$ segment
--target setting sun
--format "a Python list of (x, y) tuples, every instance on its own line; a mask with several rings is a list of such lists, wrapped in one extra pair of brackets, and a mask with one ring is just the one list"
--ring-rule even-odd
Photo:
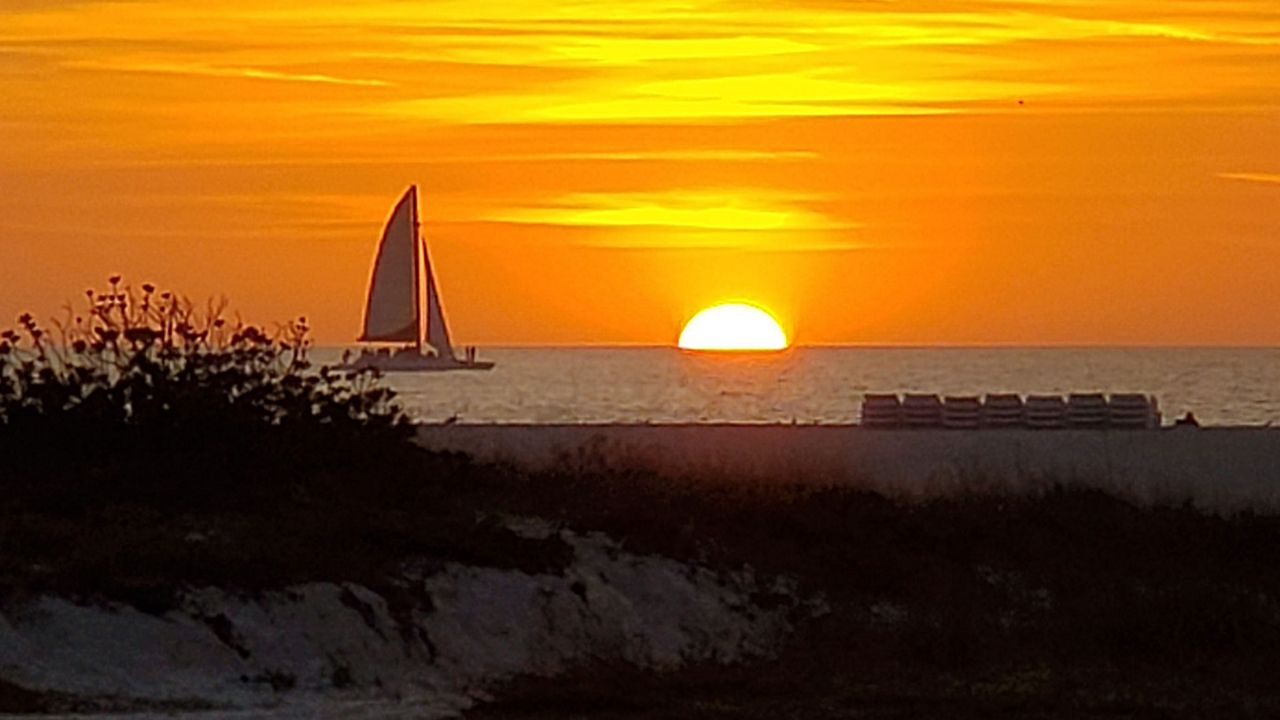
[(700, 311), (685, 325), (678, 342), (679, 348), (694, 350), (780, 350), (788, 347), (788, 339), (776, 320), (768, 313), (755, 306), (739, 303), (717, 305)]

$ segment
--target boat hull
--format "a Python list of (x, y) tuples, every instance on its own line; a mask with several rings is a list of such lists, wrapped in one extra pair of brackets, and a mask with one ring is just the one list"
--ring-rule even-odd
[(469, 362), (424, 355), (402, 353), (394, 355), (366, 355), (357, 358), (353, 361), (340, 367), (346, 370), (355, 370), (374, 369), (384, 372), (435, 372), (469, 370), (490, 370), (495, 366), (493, 361), (475, 361)]

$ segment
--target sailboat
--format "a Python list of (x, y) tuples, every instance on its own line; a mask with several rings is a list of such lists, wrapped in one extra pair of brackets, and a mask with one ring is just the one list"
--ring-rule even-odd
[(445, 318), (437, 284), (425, 243), (419, 232), (417, 186), (412, 184), (399, 200), (386, 224), (378, 247), (370, 280), (361, 342), (380, 344), (377, 348), (367, 348), (345, 365), (352, 369), (374, 368), (385, 371), (489, 370), (495, 363), (476, 360), (475, 347), (465, 347), (462, 359), (456, 355)]

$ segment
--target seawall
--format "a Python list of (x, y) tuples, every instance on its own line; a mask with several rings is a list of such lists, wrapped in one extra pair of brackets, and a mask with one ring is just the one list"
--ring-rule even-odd
[(858, 485), (893, 493), (924, 494), (990, 483), (1032, 488), (1045, 482), (1081, 482), (1116, 489), (1150, 501), (1192, 500), (1207, 507), (1280, 506), (1280, 429), (1240, 427), (1172, 428), (1149, 430), (893, 430), (821, 425), (423, 425), (418, 428), (418, 442), (429, 449), (463, 451), (482, 461), (506, 462), (525, 469), (623, 467), (718, 481)]

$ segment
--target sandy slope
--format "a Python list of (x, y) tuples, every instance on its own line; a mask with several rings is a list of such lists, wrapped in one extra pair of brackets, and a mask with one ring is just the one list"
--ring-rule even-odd
[[(727, 576), (662, 558), (627, 554), (601, 535), (578, 536), (566, 531), (561, 536), (574, 547), (575, 560), (562, 576), (453, 565), (429, 575), (407, 567), (402, 581), (418, 603), (406, 612), (366, 588), (351, 584), (313, 583), (247, 597), (212, 588), (187, 593), (179, 608), (157, 617), (120, 604), (85, 604), (48, 596), (7, 607), (0, 619), (0, 679), (25, 688), (99, 701), (117, 707), (213, 708), (229, 717), (364, 716), (388, 717), (407, 707), (417, 718), (450, 716), (473, 703), (491, 683), (519, 674), (550, 675), (591, 659), (618, 660), (647, 668), (671, 668), (693, 661), (732, 661), (768, 653), (790, 629), (789, 613), (798, 606), (789, 588), (760, 588), (749, 572)], [(782, 599), (776, 608), (758, 609), (749, 598), (762, 591)]]

